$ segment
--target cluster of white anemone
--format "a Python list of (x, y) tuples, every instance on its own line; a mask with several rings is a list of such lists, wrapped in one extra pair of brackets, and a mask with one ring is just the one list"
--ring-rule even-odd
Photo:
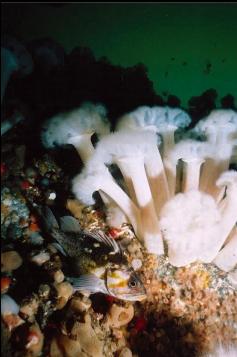
[[(232, 271), (237, 265), (237, 172), (230, 169), (230, 165), (237, 162), (236, 156), (237, 138), (237, 113), (232, 110), (215, 109), (191, 130), (185, 130), (191, 122), (189, 115), (179, 108), (144, 106), (119, 118), (114, 132), (110, 131), (109, 122), (106, 118), (106, 111), (103, 106), (87, 103), (80, 108), (68, 113), (55, 116), (46, 122), (42, 134), (43, 144), (47, 147), (64, 144), (72, 144), (77, 150), (84, 164), (82, 172), (73, 179), (72, 190), (79, 201), (86, 205), (94, 204), (94, 191), (99, 193), (107, 209), (107, 221), (110, 226), (118, 227), (125, 222), (131, 223), (137, 236), (149, 252), (160, 255), (167, 252), (171, 264), (177, 267), (184, 266), (196, 261), (207, 263), (213, 262), (224, 271)], [(111, 165), (116, 166), (120, 172), (122, 180), (111, 174)], [(94, 148), (90, 138), (95, 132), (100, 139)]]

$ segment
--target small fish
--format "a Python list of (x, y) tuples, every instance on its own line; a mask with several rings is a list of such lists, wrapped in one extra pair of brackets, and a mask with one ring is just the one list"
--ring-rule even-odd
[(76, 291), (82, 291), (90, 293), (102, 292), (102, 293), (113, 296), (119, 299), (129, 301), (143, 301), (146, 297), (146, 292), (144, 287), (141, 281), (138, 276), (133, 269), (125, 266), (121, 266), (117, 268), (107, 268), (101, 278), (93, 274), (84, 275), (78, 278), (67, 278), (71, 283)]
[(97, 232), (91, 232), (83, 231), (80, 226), (78, 220), (71, 216), (65, 216), (60, 218), (60, 226), (58, 223), (51, 210), (47, 206), (40, 213), (46, 229), (56, 242), (54, 245), (67, 258), (70, 263), (70, 268), (72, 271), (72, 277), (67, 276), (67, 280), (71, 282), (75, 290), (85, 292), (91, 294), (101, 292), (118, 298), (123, 300), (138, 301), (142, 300), (146, 298), (146, 292), (142, 283), (137, 274), (132, 267), (128, 267), (126, 256), (126, 252), (121, 248), (120, 244), (101, 231)]

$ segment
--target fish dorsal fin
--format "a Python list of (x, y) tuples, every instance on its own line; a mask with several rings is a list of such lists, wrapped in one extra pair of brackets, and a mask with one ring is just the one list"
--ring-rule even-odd
[(102, 231), (99, 231), (95, 232), (88, 232), (86, 233), (97, 241), (106, 245), (112, 249), (114, 253), (118, 253), (122, 254), (122, 249), (119, 243), (115, 242), (117, 241), (111, 238), (103, 232)]
[(77, 278), (71, 277), (67, 277), (67, 279), (72, 285), (75, 291), (83, 291), (91, 293), (91, 294), (101, 292), (107, 294), (108, 294), (108, 291), (103, 280), (92, 274), (86, 274)]
[(77, 233), (81, 232), (81, 227), (79, 221), (75, 218), (71, 216), (64, 216), (60, 218), (60, 226), (62, 230), (62, 231), (67, 232), (72, 232)]

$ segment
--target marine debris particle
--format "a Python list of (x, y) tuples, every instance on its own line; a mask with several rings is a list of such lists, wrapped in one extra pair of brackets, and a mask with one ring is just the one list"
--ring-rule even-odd
[(207, 60), (204, 68), (203, 73), (207, 75), (211, 73), (212, 67), (212, 63), (208, 60)]

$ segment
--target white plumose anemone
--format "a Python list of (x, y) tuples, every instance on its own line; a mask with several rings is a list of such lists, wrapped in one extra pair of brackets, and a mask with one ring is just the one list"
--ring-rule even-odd
[(218, 345), (213, 352), (205, 354), (203, 357), (236, 357), (237, 355), (237, 347), (236, 345), (232, 345), (228, 346)]
[[(88, 108), (82, 108), (77, 112), (54, 118), (48, 124), (46, 132), (41, 135), (46, 147), (68, 143), (72, 144), (78, 151), (84, 163), (85, 167), (81, 174), (73, 179), (73, 193), (84, 204), (94, 204), (93, 193), (98, 190), (108, 208), (110, 224), (119, 225), (125, 216), (133, 227), (135, 232), (150, 253), (163, 254), (163, 240), (167, 241), (169, 262), (178, 267), (187, 265), (196, 261), (207, 263), (213, 262), (226, 272), (231, 272), (237, 264), (236, 250), (237, 192), (237, 172), (229, 168), (234, 163), (237, 132), (237, 113), (232, 110), (214, 110), (195, 127), (184, 135), (178, 144), (174, 134), (177, 129), (183, 129), (191, 123), (189, 115), (179, 108), (145, 106), (125, 115), (118, 120), (115, 133), (110, 133), (102, 106), (94, 106), (90, 112), (90, 124), (88, 129), (84, 115)], [(118, 185), (106, 166), (112, 164), (119, 167), (124, 183)], [(102, 138), (94, 149), (91, 141), (91, 135), (95, 130)], [(192, 140), (194, 131), (198, 132), (199, 139), (207, 138), (204, 142)], [(98, 121), (99, 128), (93, 125)]]
[(213, 260), (212, 251), (212, 245), (216, 237), (216, 225), (220, 223), (221, 215), (213, 198), (210, 196), (197, 190), (193, 190), (184, 193), (180, 193), (174, 196), (163, 208), (160, 222), (164, 237), (167, 241), (169, 249), (169, 257), (170, 263), (177, 267), (184, 266), (198, 260), (208, 263)]

